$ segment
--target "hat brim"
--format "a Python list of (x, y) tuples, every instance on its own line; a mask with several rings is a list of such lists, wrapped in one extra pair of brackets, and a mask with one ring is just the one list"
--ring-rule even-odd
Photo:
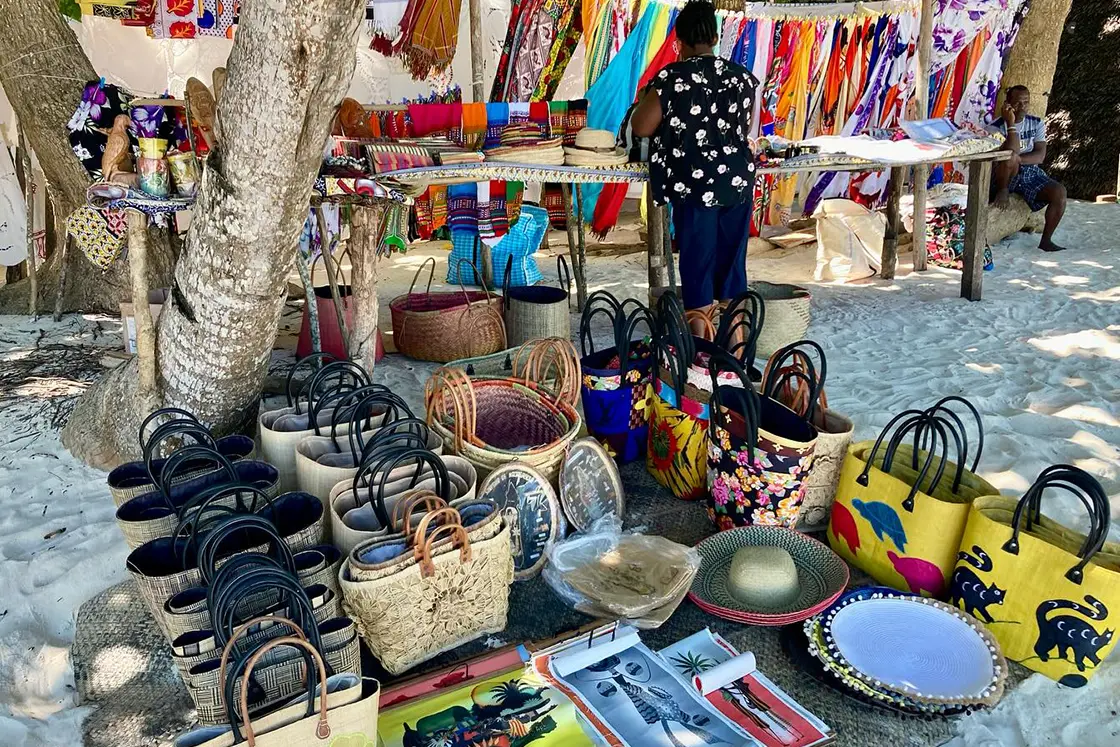
[(625, 164), (629, 161), (627, 153), (617, 148), (613, 154), (605, 154), (573, 148), (564, 147), (565, 164), (575, 166), (615, 166)]
[[(719, 532), (696, 545), (702, 559), (701, 567), (694, 580), (689, 595), (698, 604), (714, 614), (725, 610), (729, 619), (748, 618), (763, 620), (774, 618), (789, 623), (804, 619), (829, 604), (842, 594), (849, 580), (849, 570), (844, 561), (825, 545), (791, 529), (767, 526), (750, 526)], [(729, 592), (728, 579), (732, 559), (736, 551), (746, 546), (778, 546), (789, 552), (797, 569), (800, 592), (796, 599), (779, 607), (766, 608), (744, 604)]]

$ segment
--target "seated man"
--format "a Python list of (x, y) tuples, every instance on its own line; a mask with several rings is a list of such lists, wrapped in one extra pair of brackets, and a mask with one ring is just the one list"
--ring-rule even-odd
[(1030, 103), (1030, 91), (1020, 84), (1009, 89), (1001, 112), (1002, 117), (992, 123), (991, 130), (1007, 136), (1004, 148), (1013, 154), (1009, 160), (994, 163), (992, 187), (992, 201), (1000, 208), (1008, 206), (1010, 193), (1020, 194), (1033, 212), (1046, 208), (1045, 223), (1039, 248), (1046, 251), (1059, 251), (1065, 248), (1053, 243), (1052, 237), (1064, 214), (1066, 203), (1066, 191), (1063, 185), (1051, 178), (1041, 167), (1047, 152), (1045, 125), (1040, 118), (1027, 114)]

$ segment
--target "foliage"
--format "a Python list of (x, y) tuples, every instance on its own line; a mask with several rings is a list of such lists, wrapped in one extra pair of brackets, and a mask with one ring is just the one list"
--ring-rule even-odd
[(58, 8), (60, 13), (65, 17), (80, 23), (82, 19), (81, 10), (77, 0), (58, 0)]
[(515, 710), (522, 707), (531, 700), (533, 696), (533, 692), (524, 688), (520, 679), (513, 679), (495, 686), (490, 691), (495, 694), (497, 702), (506, 708)]
[(1054, 86), (1050, 97), (1048, 123), (1048, 170), (1065, 184), (1071, 197), (1089, 199), (1101, 194), (1115, 194), (1117, 187), (1117, 163), (1120, 156), (1120, 87), (1115, 84), (1120, 72), (1120, 0), (1078, 0), (1072, 4), (1061, 40)]

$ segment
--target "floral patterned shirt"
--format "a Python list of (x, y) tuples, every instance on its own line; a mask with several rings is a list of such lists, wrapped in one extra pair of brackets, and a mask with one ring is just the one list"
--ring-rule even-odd
[(757, 80), (744, 67), (715, 56), (697, 56), (666, 66), (650, 84), (659, 96), (663, 119), (653, 139), (650, 160), (650, 181), (656, 202), (689, 203), (712, 207), (750, 202), (753, 197), (754, 160), (748, 141)]

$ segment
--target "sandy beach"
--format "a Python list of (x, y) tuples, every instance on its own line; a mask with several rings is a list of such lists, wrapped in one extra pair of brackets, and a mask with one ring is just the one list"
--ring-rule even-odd
[[(1056, 239), (1071, 249), (1059, 255), (1038, 252), (1037, 237), (1020, 234), (993, 248), (996, 270), (985, 274), (984, 301), (972, 304), (959, 298), (959, 273), (938, 269), (852, 286), (810, 283), (814, 257), (812, 247), (754, 253), (747, 264), (750, 278), (804, 284), (813, 292), (813, 321), (809, 334), (828, 354), (828, 393), (831, 407), (856, 421), (856, 438), (873, 438), (894, 413), (911, 406), (928, 406), (950, 393), (968, 397), (983, 414), (987, 440), (979, 472), (1010, 496), (1023, 492), (1042, 468), (1057, 463), (1072, 463), (1096, 475), (1112, 498), (1112, 538), (1120, 539), (1120, 266), (1120, 206), (1073, 203)], [(104, 473), (82, 466), (60, 446), (58, 431), (76, 394), (101, 372), (106, 352), (121, 349), (119, 319), (73, 315), (56, 324), (48, 318), (0, 317), (0, 744), (4, 747), (78, 746), (84, 709), (78, 706), (68, 652), (79, 604), (124, 577), (126, 548), (115, 524)], [(962, 718), (953, 747), (1070, 745), (1097, 747), (1120, 744), (1120, 668), (1114, 655), (1085, 689), (1069, 691), (1037, 674), (1010, 695), (995, 711)], [(590, 289), (646, 297), (645, 256), (638, 252), (589, 257)], [(387, 303), (405, 291), (417, 266), (429, 255), (445, 260), (446, 250), (422, 246), (392, 260), (381, 274), (382, 329), (389, 330)], [(418, 406), (424, 381), (434, 366), (390, 355), (374, 376)], [(1083, 528), (1086, 520), (1072, 499), (1047, 501), (1044, 512), (1063, 523)], [(292, 304), (278, 346), (299, 330), (298, 304)], [(555, 278), (554, 259), (540, 258), (547, 278)]]

